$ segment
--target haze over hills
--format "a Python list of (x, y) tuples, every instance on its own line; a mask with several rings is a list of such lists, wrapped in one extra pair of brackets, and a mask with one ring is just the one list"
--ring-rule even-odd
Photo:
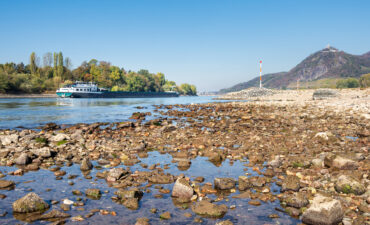
[[(279, 89), (288, 87), (289, 85), (298, 81), (312, 81), (327, 78), (359, 77), (364, 74), (370, 73), (370, 51), (362, 55), (353, 55), (329, 46), (328, 47), (314, 53), (309, 56), (296, 66), (287, 72), (283, 72), (268, 74), (262, 76), (263, 86), (267, 88), (272, 88)], [(221, 89), (218, 93), (224, 93), (238, 91), (252, 87), (259, 87), (259, 76), (249, 81), (237, 84), (229, 88)]]

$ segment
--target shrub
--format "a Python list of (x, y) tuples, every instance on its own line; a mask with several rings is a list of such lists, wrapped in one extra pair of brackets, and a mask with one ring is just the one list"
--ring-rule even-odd
[(365, 88), (370, 87), (370, 73), (366, 74), (365, 74), (361, 76), (359, 81), (360, 85), (361, 88)]
[(359, 81), (355, 78), (349, 78), (345, 79), (337, 81), (336, 88), (356, 88), (360, 86)]

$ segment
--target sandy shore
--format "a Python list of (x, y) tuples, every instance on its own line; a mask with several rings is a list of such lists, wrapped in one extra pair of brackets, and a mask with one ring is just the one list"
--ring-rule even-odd
[(59, 97), (55, 94), (0, 94), (0, 99), (9, 98), (56, 98)]

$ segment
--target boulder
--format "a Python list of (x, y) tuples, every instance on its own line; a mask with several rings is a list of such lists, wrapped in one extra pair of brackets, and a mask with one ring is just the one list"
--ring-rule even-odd
[(281, 190), (282, 192), (291, 190), (292, 191), (298, 191), (300, 188), (300, 179), (297, 177), (292, 175), (288, 175), (284, 180), (282, 183), (282, 187)]
[(227, 190), (235, 187), (236, 181), (232, 178), (215, 178), (214, 181), (214, 185), (216, 189), (223, 190)]
[(10, 144), (13, 143), (17, 143), (19, 138), (19, 135), (15, 134), (11, 134), (11, 135), (0, 136), (0, 140), (2, 144), (3, 145), (5, 146)]
[(334, 225), (339, 223), (342, 221), (344, 213), (341, 205), (339, 201), (328, 197), (325, 197), (321, 195), (317, 195), (313, 200), (313, 201), (310, 207), (303, 213), (302, 217), (302, 221), (307, 224), (318, 225)]
[(84, 158), (81, 163), (80, 169), (82, 170), (80, 171), (85, 171), (90, 170), (94, 167), (93, 166), (89, 159), (88, 158)]
[(238, 188), (240, 191), (244, 191), (250, 188), (252, 188), (252, 184), (249, 182), (248, 177), (244, 176), (239, 176), (238, 181)]
[(55, 209), (54, 209), (49, 212), (42, 215), (41, 216), (39, 219), (44, 220), (53, 219), (57, 219), (66, 218), (70, 217), (70, 215), (66, 213), (59, 211)]
[(335, 188), (337, 192), (342, 192), (347, 194), (352, 193), (356, 195), (361, 195), (366, 192), (366, 189), (364, 185), (363, 185), (358, 181), (352, 177), (346, 175), (342, 175), (340, 176), (339, 176), (335, 184)]
[(189, 181), (185, 178), (178, 178), (175, 183), (172, 192), (172, 196), (184, 199), (188, 199), (190, 200), (193, 195), (194, 191), (192, 187), (190, 186)]
[(100, 199), (101, 195), (101, 193), (99, 189), (87, 189), (85, 192), (86, 196), (92, 199)]
[(123, 205), (129, 209), (133, 210), (137, 210), (139, 207), (139, 200), (136, 198), (126, 198), (128, 199), (124, 199), (122, 202)]
[(4, 180), (0, 180), (0, 189), (4, 189), (13, 188), (15, 185), (16, 184), (12, 181)]
[(200, 216), (207, 217), (216, 218), (220, 218), (224, 216), (226, 214), (227, 210), (227, 206), (225, 205), (219, 205), (211, 203), (205, 200), (201, 200), (203, 201), (198, 202), (191, 207), (192, 211), (198, 215)]
[(128, 171), (127, 171), (122, 168), (113, 168), (111, 169), (110, 169), (107, 177), (106, 178), (107, 181), (110, 182), (114, 182), (120, 179), (120, 178), (128, 173)]
[(280, 167), (282, 163), (282, 161), (280, 157), (281, 156), (275, 156), (275, 158), (273, 160), (269, 161), (267, 165), (270, 166), (274, 168)]
[(39, 157), (47, 158), (51, 157), (51, 152), (49, 147), (42, 147), (44, 148), (36, 149), (32, 149), (31, 152)]
[(25, 165), (31, 163), (31, 159), (26, 153), (22, 153), (18, 158), (16, 158), (14, 162), (16, 163), (14, 164), (21, 165)]
[(294, 192), (292, 196), (288, 196), (283, 200), (286, 202), (287, 206), (293, 207), (298, 209), (304, 207), (308, 205), (309, 203), (308, 199), (301, 193)]
[(343, 170), (353, 170), (358, 168), (358, 163), (355, 161), (351, 159), (343, 157), (338, 155), (332, 154), (327, 154), (325, 157), (324, 162), (325, 166), (332, 168)]
[(37, 193), (32, 192), (30, 193), (29, 193), (23, 197), (17, 200), (12, 204), (13, 210), (16, 213), (26, 213), (37, 212), (41, 212), (49, 208), (49, 205), (41, 198), (36, 194)]
[(69, 139), (69, 138), (66, 134), (60, 133), (57, 134), (57, 135), (50, 137), (50, 141), (57, 142), (58, 142)]

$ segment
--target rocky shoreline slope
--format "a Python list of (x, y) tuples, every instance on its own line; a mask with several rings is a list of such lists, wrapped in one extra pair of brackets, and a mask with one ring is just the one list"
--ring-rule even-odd
[[(42, 220), (53, 221), (58, 224), (62, 221), (94, 221), (95, 215), (117, 216), (122, 220), (125, 216), (113, 211), (98, 208), (90, 211), (81, 210), (89, 204), (95, 204), (85, 200), (82, 196), (98, 201), (105, 193), (92, 185), (72, 191), (74, 195), (81, 196), (72, 201), (66, 198), (45, 200), (40, 197), (44, 191), (41, 186), (13, 202), (7, 202), (7, 195), (12, 196), (20, 184), (13, 181), (15, 177), (23, 176), (31, 171), (49, 170), (54, 174), (56, 183), (69, 179), (69, 185), (78, 185), (79, 180), (63, 168), (78, 164), (83, 175), (82, 179), (103, 181), (115, 190), (111, 200), (112, 204), (118, 204), (134, 211), (144, 211), (145, 197), (155, 190), (159, 190), (158, 197), (180, 207), (183, 212), (183, 218), (190, 218), (194, 222), (202, 222), (206, 224), (244, 224), (240, 216), (232, 216), (234, 210), (258, 209), (268, 202), (280, 204), (275, 213), (266, 214), (263, 221), (271, 223), (286, 215), (308, 224), (369, 224), (370, 187), (369, 183), (370, 161), (369, 154), (370, 126), (367, 108), (370, 102), (363, 102), (363, 96), (341, 105), (345, 99), (327, 100), (311, 102), (303, 97), (297, 98), (288, 93), (291, 98), (283, 100), (275, 94), (268, 99), (246, 102), (199, 104), (190, 105), (156, 106), (162, 117), (149, 121), (145, 120), (146, 113), (133, 113), (131, 122), (111, 123), (79, 124), (63, 129), (52, 123), (40, 130), (0, 130), (0, 152), (1, 166), (0, 172), (1, 204), (12, 204), (12, 211), (2, 212), (3, 217), (12, 213), (18, 220), (33, 221)], [(207, 180), (200, 174), (172, 174), (165, 171), (172, 165), (176, 165), (179, 171), (188, 171), (197, 157), (205, 157), (209, 163), (218, 166), (228, 161), (232, 167), (234, 163), (243, 162), (244, 171), (231, 177), (220, 177), (215, 173), (212, 180)], [(153, 208), (137, 217), (136, 224), (155, 224), (175, 221), (175, 211), (164, 211), (159, 208)], [(172, 156), (171, 165), (163, 165), (161, 161), (153, 161), (152, 166), (141, 162), (153, 151)], [(7, 172), (3, 169), (17, 166), (15, 170)], [(131, 170), (133, 165), (144, 169)], [(352, 105), (361, 100), (359, 108)], [(91, 170), (99, 170), (92, 175)], [(23, 216), (32, 213), (33, 217)]]

